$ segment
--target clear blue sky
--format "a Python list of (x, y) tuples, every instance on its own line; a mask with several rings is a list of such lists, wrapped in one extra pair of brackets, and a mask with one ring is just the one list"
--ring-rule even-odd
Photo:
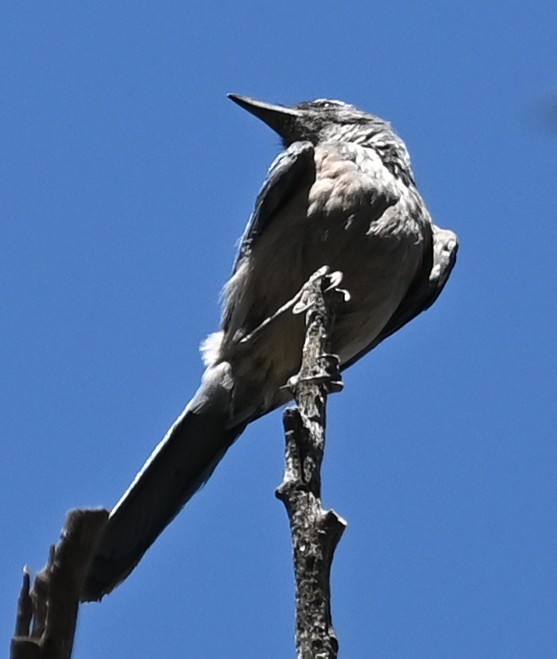
[[(0, 7), (0, 276), (1, 280), (0, 391), (3, 478), (0, 487), (2, 517), (0, 630), (6, 653), (24, 563), (40, 569), (70, 507), (113, 504), (197, 386), (201, 370), (198, 343), (219, 324), (218, 292), (230, 272), (235, 249), (267, 167), (280, 148), (276, 135), (225, 99), (229, 90), (287, 104), (319, 97), (341, 98), (391, 120), (409, 145), (420, 186), (437, 224), (457, 230), (462, 244), (458, 266), (437, 305), (346, 373), (346, 390), (331, 401), (324, 500), (350, 521), (333, 566), (333, 614), (344, 658), (555, 658), (557, 651), (557, 457), (555, 401), (557, 128), (546, 120), (557, 86), (557, 5), (552, 2), (316, 2), (35, 2), (23, 1)], [(249, 428), (205, 488), (150, 551), (133, 576), (101, 604), (83, 606), (74, 658), (125, 657), (280, 659), (293, 656), (293, 585), (286, 515), (273, 493), (281, 479), (283, 446), (280, 417), (276, 413)]]

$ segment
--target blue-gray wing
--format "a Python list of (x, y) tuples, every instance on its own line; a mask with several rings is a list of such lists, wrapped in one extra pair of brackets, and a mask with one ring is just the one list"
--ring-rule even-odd
[(258, 238), (265, 230), (273, 217), (283, 204), (289, 200), (298, 188), (315, 179), (314, 146), (309, 142), (304, 141), (294, 143), (278, 156), (272, 164), (256, 200), (255, 207), (241, 239), (237, 256), (234, 265), (234, 273), (240, 261), (249, 254)]
[(407, 293), (389, 321), (379, 335), (363, 350), (343, 365), (343, 369), (350, 366), (388, 337), (397, 331), (421, 313), (431, 307), (441, 293), (448, 280), (456, 261), (458, 249), (458, 238), (452, 231), (442, 229), (432, 224), (431, 240), (430, 247), (426, 251), (430, 253), (424, 260)]

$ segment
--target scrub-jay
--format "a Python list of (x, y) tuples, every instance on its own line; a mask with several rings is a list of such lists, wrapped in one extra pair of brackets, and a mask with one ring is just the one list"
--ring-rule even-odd
[(202, 348), (206, 369), (199, 389), (111, 513), (90, 567), (83, 593), (84, 600), (99, 599), (126, 578), (158, 536), (208, 478), (231, 445), (250, 422), (290, 400), (290, 393), (283, 386), (299, 369), (304, 330), (303, 316), (284, 313), (254, 341), (241, 341), (296, 294), (311, 274), (324, 265), (343, 273), (342, 285), (351, 296), (336, 315), (331, 347), (344, 370), (432, 304), (440, 294), (455, 264), (458, 242), (455, 233), (436, 227), (417, 189), (407, 148), (387, 121), (336, 100), (318, 100), (289, 107), (274, 105), (231, 94), (231, 100), (269, 125), (282, 139), (285, 149), (271, 165), (240, 244), (231, 279), (225, 286), (221, 331), (208, 337)]

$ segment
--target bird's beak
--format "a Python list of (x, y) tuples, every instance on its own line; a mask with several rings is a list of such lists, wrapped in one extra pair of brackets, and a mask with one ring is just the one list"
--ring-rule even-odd
[(231, 100), (261, 120), (276, 132), (283, 138), (288, 139), (294, 126), (302, 116), (302, 110), (285, 106), (272, 104), (256, 100), (251, 98), (230, 93), (228, 96)]

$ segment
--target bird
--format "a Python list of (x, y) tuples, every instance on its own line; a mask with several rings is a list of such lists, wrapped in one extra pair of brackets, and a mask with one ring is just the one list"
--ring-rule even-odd
[(330, 351), (338, 356), (341, 370), (349, 367), (435, 302), (454, 268), (459, 242), (454, 232), (436, 227), (418, 190), (407, 147), (388, 121), (339, 100), (320, 99), (289, 106), (269, 103), (231, 93), (228, 98), (276, 131), (285, 147), (270, 166), (240, 243), (231, 277), (224, 287), (221, 329), (204, 340), (202, 351), (205, 369), (199, 388), (112, 511), (97, 544), (82, 589), (82, 601), (100, 600), (131, 573), (151, 545), (197, 491), (205, 484), (222, 458), (249, 423), (288, 402), (292, 396), (285, 384), (299, 370), (304, 332), (303, 316), (282, 313), (255, 341), (245, 341), (267, 319), (294, 297), (313, 272), (324, 266), (342, 272), (342, 283), (350, 298), (336, 313)]

